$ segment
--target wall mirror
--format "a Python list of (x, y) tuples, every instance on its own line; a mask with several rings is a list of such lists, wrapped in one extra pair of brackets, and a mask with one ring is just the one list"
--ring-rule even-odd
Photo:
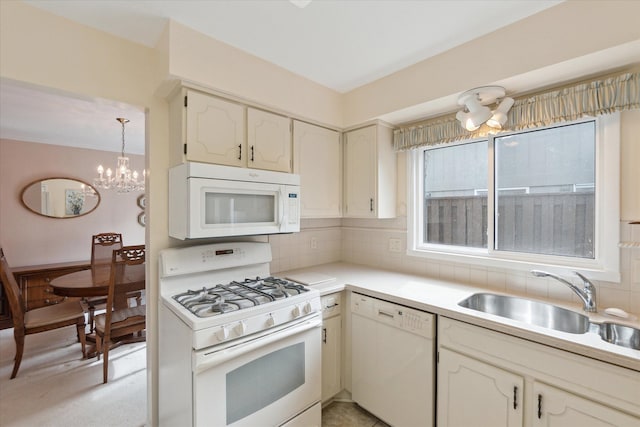
[(37, 180), (25, 186), (21, 194), (21, 201), (26, 208), (37, 214), (48, 217), (55, 218), (71, 218), (85, 215), (90, 213), (97, 208), (101, 200), (100, 195), (93, 186), (80, 180), (62, 177), (53, 177)]

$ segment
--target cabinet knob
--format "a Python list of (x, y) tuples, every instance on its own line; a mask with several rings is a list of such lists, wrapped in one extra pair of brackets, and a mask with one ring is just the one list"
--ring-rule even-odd
[(48, 283), (52, 280), (48, 277), (45, 277), (44, 280), (47, 284)]
[(372, 212), (374, 211), (374, 207), (373, 205), (374, 199), (372, 198), (370, 198), (370, 211)]
[(238, 145), (239, 151), (238, 161), (239, 160), (243, 159), (242, 158), (242, 144), (241, 144)]
[(253, 163), (254, 159), (254, 146), (251, 146), (251, 159), (250, 159)]

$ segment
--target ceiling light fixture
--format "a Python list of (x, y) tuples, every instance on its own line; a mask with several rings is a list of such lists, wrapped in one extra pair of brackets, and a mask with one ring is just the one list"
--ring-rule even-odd
[[(458, 99), (458, 104), (466, 107), (457, 113), (456, 117), (464, 128), (469, 131), (477, 130), (481, 125), (485, 123), (492, 128), (501, 129), (507, 120), (507, 114), (514, 102), (513, 98), (505, 97), (505, 89), (499, 86), (484, 86), (469, 90), (461, 94)], [(488, 106), (489, 105), (497, 102), (501, 97), (502, 99), (496, 109), (492, 111)]]
[(289, 0), (290, 2), (291, 3), (299, 8), (304, 8), (310, 4), (312, 0)]
[(116, 120), (122, 124), (122, 142), (121, 155), (117, 159), (117, 165), (114, 176), (113, 172), (109, 167), (105, 172), (103, 166), (99, 165), (97, 169), (98, 177), (94, 179), (94, 187), (108, 190), (112, 189), (117, 191), (117, 193), (125, 193), (135, 191), (145, 191), (145, 173), (144, 169), (141, 179), (137, 171), (131, 171), (129, 167), (129, 158), (125, 156), (125, 124), (130, 121), (125, 118), (116, 118)]

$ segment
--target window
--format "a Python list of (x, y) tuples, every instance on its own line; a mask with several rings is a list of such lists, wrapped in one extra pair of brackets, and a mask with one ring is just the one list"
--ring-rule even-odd
[(424, 151), (424, 241), (428, 243), (452, 245), (466, 247), (487, 247), (487, 161), (488, 141), (469, 143)]
[[(495, 197), (497, 209), (495, 250), (588, 258), (594, 259), (595, 205), (595, 121), (581, 123), (533, 131), (494, 138), (495, 156)], [(577, 191), (576, 186), (585, 191)]]
[(414, 255), (525, 270), (546, 265), (587, 272), (594, 279), (619, 281), (619, 252), (617, 248), (619, 228), (619, 116), (615, 114), (607, 116), (548, 127), (495, 135), (484, 139), (415, 150), (410, 157), (412, 176), (408, 227), (409, 254)]

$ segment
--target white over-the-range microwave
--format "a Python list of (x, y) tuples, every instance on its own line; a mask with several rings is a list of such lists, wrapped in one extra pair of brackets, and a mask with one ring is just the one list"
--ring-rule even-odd
[(300, 176), (294, 174), (193, 162), (187, 162), (169, 169), (169, 236), (182, 240), (187, 239), (299, 232), (300, 228)]

